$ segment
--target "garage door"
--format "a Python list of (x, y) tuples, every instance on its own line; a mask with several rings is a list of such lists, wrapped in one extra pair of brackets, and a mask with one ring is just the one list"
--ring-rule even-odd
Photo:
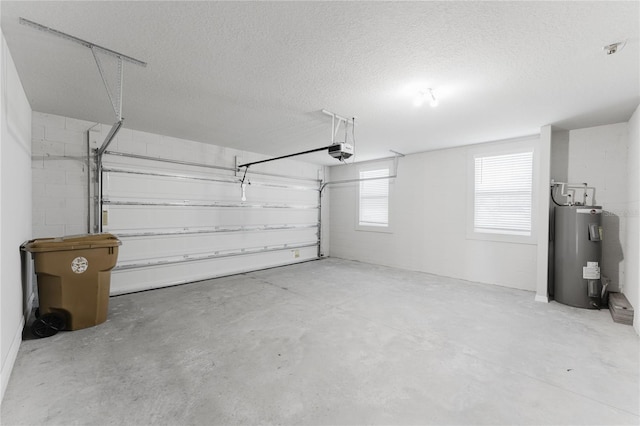
[(103, 157), (101, 210), (102, 230), (117, 235), (122, 241), (118, 263), (112, 274), (111, 294), (115, 295), (195, 281), (209, 278), (316, 259), (319, 251), (319, 180), (269, 173), (249, 172), (248, 183), (243, 191), (235, 169), (106, 151)]

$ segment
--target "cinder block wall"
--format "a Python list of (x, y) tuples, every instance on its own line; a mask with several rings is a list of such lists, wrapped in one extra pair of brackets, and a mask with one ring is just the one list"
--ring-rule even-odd
[(32, 221), (34, 238), (47, 237), (84, 233), (88, 232), (87, 223), (88, 184), (87, 177), (88, 170), (86, 132), (97, 124), (60, 116), (33, 112), (32, 121), (32, 152), (33, 210)]

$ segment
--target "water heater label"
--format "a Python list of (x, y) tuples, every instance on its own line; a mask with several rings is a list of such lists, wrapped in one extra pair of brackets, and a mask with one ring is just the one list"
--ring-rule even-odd
[(583, 279), (600, 279), (600, 267), (598, 266), (598, 262), (587, 262), (587, 266), (583, 267)]

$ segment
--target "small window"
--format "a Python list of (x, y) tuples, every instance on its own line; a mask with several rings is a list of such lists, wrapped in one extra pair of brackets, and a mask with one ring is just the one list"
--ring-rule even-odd
[(361, 171), (359, 175), (360, 179), (372, 179), (360, 181), (359, 202), (359, 217), (358, 224), (362, 227), (369, 227), (388, 228), (389, 224), (389, 179), (383, 179), (389, 175), (389, 168), (375, 170)]
[(532, 236), (533, 173), (533, 151), (528, 151), (500, 155), (484, 156), (474, 155), (474, 167), (473, 230), (477, 233), (489, 233), (522, 236)]

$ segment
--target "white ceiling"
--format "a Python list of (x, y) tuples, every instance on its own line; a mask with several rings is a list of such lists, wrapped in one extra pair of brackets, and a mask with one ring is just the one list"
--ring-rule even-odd
[[(326, 145), (331, 142), (331, 121), (320, 109), (356, 118), (357, 155), (360, 160), (389, 156), (388, 149), (409, 153), (534, 134), (547, 123), (569, 129), (626, 121), (640, 102), (639, 65), (640, 2), (145, 2), (53, 2), (1, 1), (1, 26), (33, 110), (112, 124), (116, 119), (89, 49), (19, 24), (20, 16), (147, 62), (146, 68), (125, 64), (123, 113), (126, 127), (272, 155), (282, 155)], [(413, 106), (415, 93), (432, 87), (441, 104), (436, 108)], [(602, 46), (626, 39), (626, 46), (615, 55), (605, 56)], [(104, 56), (103, 63), (115, 75), (115, 60)]]

